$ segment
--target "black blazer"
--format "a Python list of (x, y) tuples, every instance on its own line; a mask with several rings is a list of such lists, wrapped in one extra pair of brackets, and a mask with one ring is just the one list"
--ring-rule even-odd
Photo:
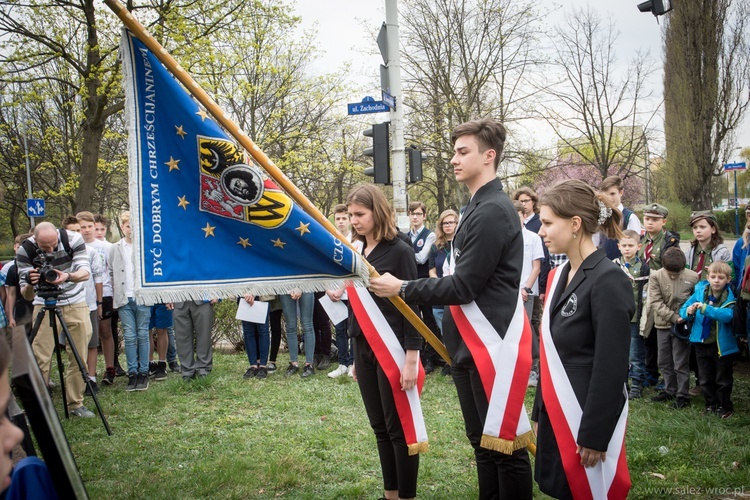
[[(371, 252), (367, 258), (368, 262), (381, 274), (387, 273), (404, 280), (416, 279), (417, 275), (416, 263), (412, 246), (397, 237), (391, 240), (381, 240)], [(397, 308), (387, 299), (373, 295), (374, 300), (404, 348), (410, 350), (418, 350), (422, 348), (422, 338), (418, 331), (411, 325)], [(355, 337), (361, 335), (362, 331), (352, 312), (350, 318), (350, 336)], [(412, 310), (419, 316), (417, 307), (411, 306)]]
[[(570, 269), (569, 262), (557, 271), (561, 273), (556, 290), (550, 290), (551, 309), (549, 314), (551, 335), (577, 399), (583, 411), (577, 444), (599, 451), (606, 450), (625, 402), (624, 386), (627, 380), (630, 338), (630, 320), (635, 310), (631, 282), (618, 266), (606, 258), (605, 249), (599, 249), (584, 260), (569, 285), (565, 287)], [(531, 420), (539, 422), (535, 476), (541, 491), (556, 497), (564, 496), (567, 484), (557, 445), (542, 397), (544, 386), (539, 381)]]
[[(546, 245), (542, 245), (544, 253), (544, 259), (542, 260), (539, 278), (539, 289), (541, 294), (546, 292), (547, 277), (551, 269), (549, 252)], [(525, 228), (528, 230), (538, 234), (538, 233), (541, 228), (541, 221), (538, 214), (536, 213), (525, 223)]]
[[(420, 279), (407, 285), (405, 296), (410, 301), (432, 305), (467, 304), (474, 301), (502, 338), (505, 334), (516, 308), (518, 298), (523, 254), (523, 241), (519, 217), (508, 196), (503, 190), (500, 180), (496, 178), (480, 188), (471, 199), (462, 216), (453, 241), (454, 274), (437, 279), (433, 278)], [(443, 338), (454, 365), (460, 366), (465, 362), (471, 362), (471, 355), (461, 338), (448, 307), (443, 318)]]

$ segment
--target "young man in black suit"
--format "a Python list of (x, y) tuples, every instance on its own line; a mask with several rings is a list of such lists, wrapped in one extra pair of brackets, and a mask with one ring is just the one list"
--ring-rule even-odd
[[(465, 305), (474, 302), (500, 337), (504, 338), (515, 313), (522, 267), (523, 242), (519, 217), (496, 174), (507, 131), (500, 122), (490, 119), (481, 119), (459, 125), (453, 132), (454, 155), (451, 161), (457, 181), (466, 185), (472, 196), (461, 218), (452, 244), (454, 257), (452, 274), (439, 278), (403, 281), (388, 274), (371, 280), (370, 290), (381, 297), (400, 295), (410, 303)], [(532, 479), (528, 452), (522, 447), (508, 454), (481, 446), (489, 402), (485, 394), (475, 360), (460, 333), (450, 309), (446, 308), (443, 326), (444, 341), (452, 359), (452, 371), (469, 439), (475, 451), (480, 498), (504, 498), (523, 499), (532, 497)], [(501, 367), (508, 370), (507, 376), (511, 378), (513, 367)]]

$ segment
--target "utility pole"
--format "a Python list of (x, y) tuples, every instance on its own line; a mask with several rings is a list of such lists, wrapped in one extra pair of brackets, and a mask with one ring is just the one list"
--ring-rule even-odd
[(406, 178), (406, 163), (404, 139), (403, 98), (401, 84), (401, 70), (399, 40), (397, 0), (386, 0), (387, 69), (390, 94), (395, 100), (396, 106), (390, 110), (390, 116), (392, 136), (391, 160), (392, 164), (393, 205), (396, 215), (396, 222), (400, 229), (408, 229)]
[[(27, 180), (28, 200), (33, 198), (32, 192), (31, 175), (28, 147), (24, 108), (22, 103), (19, 107), (19, 124), (22, 125), (22, 134), (24, 149), (24, 153), (26, 172)], [(35, 218), (29, 214), (30, 228), (35, 228)]]

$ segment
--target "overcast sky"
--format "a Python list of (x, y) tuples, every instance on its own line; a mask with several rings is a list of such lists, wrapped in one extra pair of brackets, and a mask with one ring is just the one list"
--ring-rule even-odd
[[(367, 94), (379, 99), (379, 66), (382, 62), (373, 36), (385, 19), (385, 0), (297, 0), (296, 12), (302, 19), (304, 29), (316, 29), (320, 49), (325, 52), (314, 64), (314, 70), (322, 72), (332, 71), (347, 62), (351, 64), (350, 79), (363, 87), (363, 95), (352, 95), (348, 102), (358, 102)], [(625, 64), (634, 53), (648, 51), (655, 70), (648, 80), (656, 100), (660, 100), (662, 92), (662, 58), (661, 39), (662, 27), (651, 14), (639, 12), (637, 5), (640, 0), (613, 0), (593, 2), (582, 0), (563, 0), (556, 2), (549, 0), (539, 0), (535, 3), (541, 8), (553, 11), (548, 17), (550, 25), (562, 22), (565, 11), (590, 4), (606, 18), (611, 16), (620, 32), (616, 47), (617, 59)], [(552, 132), (540, 124), (531, 124), (525, 131), (537, 141), (554, 143)], [(746, 119), (739, 137), (739, 145), (750, 146), (750, 120)], [(661, 140), (663, 125), (660, 117), (656, 124), (657, 134)], [(399, 17), (399, 25), (408, 21)]]

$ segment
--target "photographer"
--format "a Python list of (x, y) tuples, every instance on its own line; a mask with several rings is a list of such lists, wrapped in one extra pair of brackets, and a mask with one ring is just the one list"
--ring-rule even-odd
[[(83, 239), (79, 234), (63, 230), (59, 231), (50, 222), (41, 222), (34, 230), (34, 235), (23, 243), (17, 251), (17, 262), (22, 294), (28, 301), (33, 299), (35, 319), (44, 306), (44, 297), (54, 297), (70, 332), (71, 339), (79, 353), (86, 353), (92, 330), (83, 283), (87, 281), (90, 273), (89, 259)], [(85, 385), (77, 363), (71, 349), (68, 349), (68, 364), (65, 384), (69, 414), (78, 417), (91, 418), (95, 415), (83, 405)], [(32, 344), (32, 348), (45, 380), (49, 380), (49, 374), (55, 339), (46, 317), (42, 322)], [(62, 325), (58, 325), (58, 331), (62, 333)], [(85, 368), (86, 359), (81, 358)]]

